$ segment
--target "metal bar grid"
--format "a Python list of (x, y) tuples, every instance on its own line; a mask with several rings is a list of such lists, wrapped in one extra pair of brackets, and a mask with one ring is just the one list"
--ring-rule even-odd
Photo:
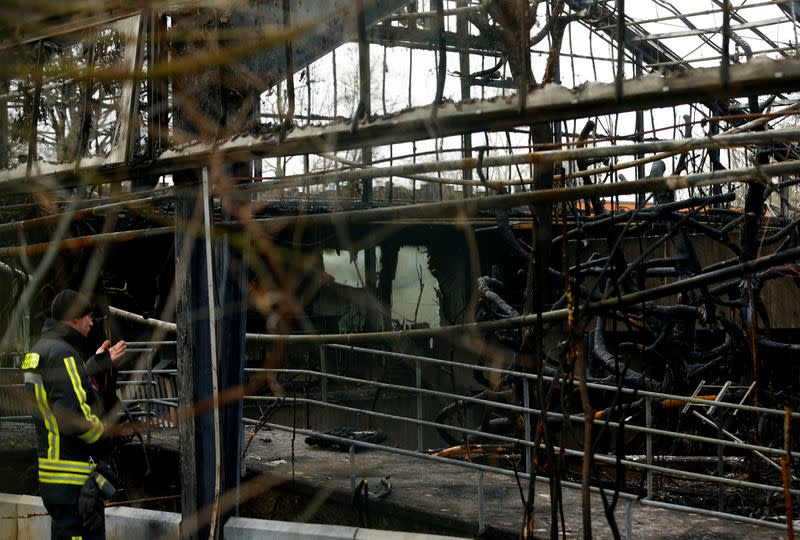
[[(355, 441), (300, 428), (271, 423), (266, 423), (264, 426), (281, 431), (292, 432), (303, 435), (317, 435), (326, 439), (364, 448), (394, 453), (449, 465), (455, 465), (467, 469), (499, 474), (511, 477), (517, 476), (523, 479), (529, 479), (531, 475), (527, 473), (507, 470), (469, 462), (458, 461), (427, 454), (421, 454), (416, 452), (395, 447), (391, 447), (359, 441)], [(755, 519), (739, 515), (684, 506), (656, 501), (640, 499), (634, 495), (620, 492), (620, 497), (629, 500), (636, 500), (641, 504), (658, 508), (662, 508), (701, 514), (726, 519), (740, 521), (785, 530), (787, 524)], [(561, 485), (578, 489), (583, 487), (579, 484), (562, 480)], [(244, 423), (250, 425), (254, 425), (258, 422), (245, 418)], [(537, 476), (537, 481), (548, 482), (549, 478)], [(590, 485), (590, 491), (597, 493), (600, 489)]]
[[(281, 373), (309, 375), (350, 384), (364, 385), (444, 398), (504, 409), (524, 414), (541, 415), (541, 411), (534, 408), (507, 404), (412, 386), (407, 386), (378, 382), (306, 369), (269, 369), (249, 368), (248, 373)], [(538, 446), (531, 441), (433, 422), (418, 418), (412, 418), (340, 405), (327, 400), (307, 398), (295, 398), (297, 402), (394, 421), (406, 422), (421, 427), (456, 429), (466, 434), (480, 436), (529, 449)], [(649, 445), (646, 463), (625, 459), (621, 461), (625, 467), (645, 471), (648, 477), (648, 489), (653, 474), (675, 476), (727, 486), (776, 492), (783, 492), (783, 486), (775, 486), (679, 470), (654, 464)], [(339, 345), (327, 345), (326, 348), (397, 358), (412, 361), (416, 364), (428, 363), (464, 369), (478, 369), (486, 372), (521, 377), (536, 381), (536, 375), (421, 356)], [(785, 455), (784, 449), (766, 447), (744, 443), (669, 431), (643, 426), (625, 425), (624, 428), (632, 432), (644, 432), (648, 437), (663, 436), (682, 439), (774, 455)], [(122, 400), (126, 403), (139, 403), (177, 408), (177, 399), (165, 399), (148, 395), (141, 398)], [(760, 413), (785, 415), (785, 412), (733, 403), (715, 402), (715, 406)], [(641, 395), (647, 398), (647, 404), (652, 399), (670, 399), (685, 400), (707, 405), (708, 401), (672, 394), (642, 391)], [(345, 440), (353, 445), (373, 447), (386, 451), (417, 456), (423, 459), (436, 458), (423, 453)], [(244, 396), (246, 401), (276, 401), (282, 399), (274, 396)], [(616, 462), (616, 456), (598, 454), (594, 456), (599, 462), (611, 464)], [(441, 458), (435, 460), (475, 469), (475, 464)], [(478, 469), (509, 475), (510, 471), (479, 465)], [(563, 454), (578, 457), (583, 455), (581, 451), (562, 447)], [(594, 424), (620, 428), (618, 423), (595, 419)], [(152, 370), (152, 375), (176, 375), (176, 370)], [(124, 370), (126, 374), (142, 376), (147, 374), (148, 370)], [(584, 419), (582, 415), (568, 415), (569, 421), (582, 423)], [(594, 384), (596, 389), (617, 390), (614, 386)], [(547, 412), (549, 418), (563, 418), (563, 414)], [(132, 384), (147, 385), (148, 380), (127, 381)], [(774, 526), (780, 524), (755, 520), (752, 522)], [(694, 511), (698, 509), (678, 506), (672, 508)], [(291, 427), (271, 425), (277, 429), (291, 430)], [(723, 512), (709, 515), (733, 517)], [(19, 417), (8, 417), (1, 420), (19, 420)], [(800, 453), (792, 453), (792, 457), (799, 458)], [(799, 490), (791, 490), (791, 494), (800, 494)], [(659, 502), (648, 500), (655, 505), (662, 506)], [(544, 443), (539, 443), (538, 447), (545, 448)]]
[[(679, 439), (771, 454), (778, 456), (782, 456), (786, 454), (785, 450), (735, 441), (720, 440), (715, 438), (683, 433), (678, 433), (649, 427), (625, 424), (624, 428), (630, 431), (643, 434), (671, 437)], [(469, 401), (478, 405), (484, 405), (507, 409), (515, 412), (541, 414), (539, 409), (497, 403), (493, 401), (479, 399), (445, 392), (429, 391), (430, 395), (456, 400)], [(533, 445), (521, 439), (505, 437), (499, 435), (458, 427), (456, 430), (475, 435), (480, 435), (500, 440), (504, 442), (517, 443), (527, 446)], [(392, 419), (401, 419), (420, 426), (446, 428), (452, 430), (453, 426), (431, 422), (420, 419), (413, 419), (402, 417), (392, 417)], [(310, 370), (274, 369), (270, 372), (315, 375), (321, 378), (328, 378), (329, 374)], [(613, 428), (622, 427), (616, 422), (596, 419), (592, 422), (599, 426), (606, 425)], [(358, 384), (374, 384), (372, 380), (348, 378), (348, 382), (354, 382)], [(261, 400), (278, 399), (278, 398), (259, 396), (245, 396), (245, 399)], [(585, 419), (580, 415), (569, 415), (568, 420), (582, 423)], [(319, 404), (336, 408), (343, 407), (324, 400), (319, 400)], [(547, 412), (549, 418), (564, 418), (561, 414), (553, 412)], [(404, 387), (395, 385), (397, 389), (402, 389), (412, 393), (417, 390), (412, 387)], [(131, 402), (144, 402), (147, 398), (127, 400)], [(364, 413), (379, 417), (384, 413), (366, 412)], [(172, 401), (163, 399), (158, 401), (175, 403), (178, 399), (172, 397)], [(681, 396), (673, 396), (665, 399), (688, 399)], [(791, 455), (796, 458), (800, 458), (800, 452), (795, 452)], [(360, 409), (343, 408), (349, 410), (364, 412)], [(704, 403), (701, 399), (697, 403)], [(298, 398), (299, 401), (306, 398)]]
[[(454, 429), (465, 433), (485, 436), (504, 442), (518, 444), (522, 446), (544, 449), (548, 446), (544, 443), (535, 444), (529, 441), (485, 433), (471, 429), (418, 420), (401, 416), (393, 415), (333, 404), (310, 398), (296, 398), (296, 403), (318, 405), (348, 412), (355, 412), (369, 416), (391, 420), (408, 422), (414, 424), (437, 428)], [(779, 493), (783, 493), (783, 486), (772, 486), (764, 484), (714, 476), (669, 468), (626, 459), (622, 459), (621, 463), (626, 467), (649, 471), (701, 481), (717, 483), (730, 486), (762, 490)], [(244, 400), (259, 401), (279, 401), (283, 398), (272, 396), (245, 396)], [(612, 464), (617, 463), (617, 458), (611, 455), (595, 454), (594, 459), (601, 462)], [(556, 450), (572, 456), (582, 456), (583, 452), (555, 445)], [(541, 414), (537, 409), (526, 409), (530, 413)], [(800, 495), (800, 490), (790, 490), (793, 495)], [(562, 417), (555, 413), (548, 413), (548, 416)]]
[[(542, 415), (542, 410), (517, 405), (498, 403), (494, 401), (433, 390), (416, 388), (349, 377), (326, 374), (329, 378), (355, 384), (376, 386), (375, 387), (422, 394), (497, 408), (524, 414), (531, 414)], [(624, 428), (634, 432), (638, 432), (654, 435), (658, 435), (729, 447), (749, 450), (778, 455), (786, 455), (785, 450), (735, 441), (724, 441), (714, 438), (626, 424)], [(312, 370), (278, 369), (269, 370), (249, 369), (249, 371), (311, 375), (320, 377), (320, 373)], [(430, 427), (455, 428), (444, 424), (438, 424), (408, 418), (408, 422)], [(615, 428), (623, 427), (618, 423), (594, 418), (593, 423), (600, 426), (605, 425)], [(493, 438), (500, 436), (458, 427), (456, 431), (464, 431)], [(584, 418), (580, 415), (567, 415), (568, 420), (578, 423), (584, 423)], [(549, 418), (564, 418), (563, 414), (552, 412), (546, 412)], [(517, 442), (521, 439), (503, 438), (503, 442)], [(792, 456), (800, 459), (800, 453), (793, 451)], [(680, 395), (668, 399), (683, 399)], [(531, 443), (520, 442), (526, 446), (531, 446)], [(246, 398), (256, 398), (259, 396), (246, 396)], [(761, 409), (762, 413), (771, 409)]]

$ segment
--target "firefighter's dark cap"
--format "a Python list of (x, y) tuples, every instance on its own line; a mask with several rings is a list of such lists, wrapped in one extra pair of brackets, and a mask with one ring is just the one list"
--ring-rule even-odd
[(56, 295), (51, 304), (51, 315), (53, 319), (61, 321), (66, 321), (83, 317), (92, 313), (93, 309), (91, 303), (87, 297), (79, 292), (69, 289), (65, 289)]

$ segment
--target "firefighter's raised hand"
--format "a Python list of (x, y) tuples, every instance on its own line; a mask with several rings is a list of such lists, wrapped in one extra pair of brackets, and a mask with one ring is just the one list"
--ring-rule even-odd
[(127, 344), (124, 340), (120, 340), (113, 346), (109, 350), (111, 355), (112, 363), (119, 359), (123, 357), (127, 348)]
[(125, 353), (127, 347), (127, 343), (122, 340), (118, 341), (114, 346), (110, 346), (110, 341), (106, 339), (101, 346), (96, 352), (96, 354), (101, 354), (108, 349), (112, 362), (116, 362), (118, 359), (122, 358)]

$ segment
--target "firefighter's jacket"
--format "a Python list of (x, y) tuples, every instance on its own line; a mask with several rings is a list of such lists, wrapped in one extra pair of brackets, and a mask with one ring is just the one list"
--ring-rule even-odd
[(41, 496), (54, 502), (69, 503), (75, 502), (81, 487), (89, 476), (96, 462), (105, 457), (107, 445), (102, 438), (104, 427), (101, 419), (104, 415), (102, 404), (92, 384), (91, 374), (96, 374), (111, 368), (111, 358), (108, 352), (93, 356), (84, 363), (86, 340), (79, 332), (60, 322), (48, 319), (43, 328), (42, 336), (25, 358), (22, 367), (27, 388), (35, 399), (34, 421), (37, 434), (39, 491)]

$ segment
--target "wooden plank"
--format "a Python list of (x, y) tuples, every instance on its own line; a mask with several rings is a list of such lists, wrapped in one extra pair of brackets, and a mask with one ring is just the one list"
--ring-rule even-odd
[(191, 293), (193, 285), (190, 263), (194, 240), (186, 234), (192, 224), (195, 196), (191, 173), (175, 174), (176, 192), (176, 227), (175, 242), (176, 264), (175, 280), (177, 334), (176, 339), (177, 377), (179, 404), (179, 434), (180, 470), (182, 482), (181, 493), (181, 538), (189, 540), (196, 539), (197, 522), (196, 517), (197, 503), (195, 440), (194, 398), (194, 342), (191, 325), (192, 315)]

